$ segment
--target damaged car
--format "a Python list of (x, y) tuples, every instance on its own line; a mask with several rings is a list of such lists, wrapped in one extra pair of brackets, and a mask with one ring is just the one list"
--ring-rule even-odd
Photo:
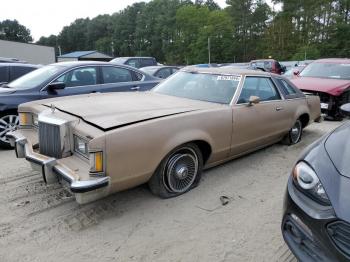
[(280, 141), (290, 145), (300, 142), (304, 128), (309, 124), (320, 119), (320, 102), (317, 96), (306, 96), (286, 79), (278, 75), (258, 71), (227, 68), (183, 68), (148, 92), (93, 94), (30, 102), (19, 106), (20, 129), (6, 135), (14, 147), (18, 158), (26, 158), (35, 169), (41, 172), (44, 181), (51, 183), (58, 181), (75, 194), (77, 202), (83, 204), (122, 190), (128, 189), (147, 182), (152, 192), (163, 198), (175, 197), (192, 189), (199, 183), (203, 169), (209, 168)]
[(328, 119), (333, 120), (341, 120), (343, 117), (340, 111), (340, 106), (350, 102), (350, 59), (320, 59), (313, 62), (306, 66), (299, 75), (291, 80), (299, 89), (306, 93), (320, 96), (321, 104), (321, 110), (323, 114), (325, 114)]

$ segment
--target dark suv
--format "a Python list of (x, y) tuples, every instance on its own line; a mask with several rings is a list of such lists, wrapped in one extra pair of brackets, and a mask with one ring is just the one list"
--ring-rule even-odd
[(0, 63), (0, 85), (11, 82), (12, 81), (32, 71), (37, 69), (42, 66), (30, 64), (16, 63)]
[(150, 66), (154, 66), (159, 65), (154, 57), (119, 57), (110, 61), (111, 63), (128, 65), (136, 68), (140, 68)]

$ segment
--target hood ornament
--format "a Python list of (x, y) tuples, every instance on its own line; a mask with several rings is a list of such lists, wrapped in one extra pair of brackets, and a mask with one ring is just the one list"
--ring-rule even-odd
[(51, 104), (51, 107), (50, 105), (52, 113), (54, 113), (56, 109), (55, 105), (53, 104)]

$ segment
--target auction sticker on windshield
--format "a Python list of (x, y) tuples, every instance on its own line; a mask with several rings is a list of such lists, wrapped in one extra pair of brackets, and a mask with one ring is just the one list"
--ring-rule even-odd
[(240, 76), (226, 75), (219, 75), (217, 78), (217, 80), (232, 81), (240, 81), (241, 77)]

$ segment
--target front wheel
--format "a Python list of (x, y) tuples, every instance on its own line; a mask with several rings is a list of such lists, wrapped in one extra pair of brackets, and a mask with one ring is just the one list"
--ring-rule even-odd
[(9, 141), (6, 136), (7, 133), (16, 130), (19, 124), (19, 118), (17, 115), (13, 114), (8, 114), (0, 117), (0, 146), (1, 148), (10, 149), (12, 148)]
[(192, 143), (188, 143), (177, 148), (168, 154), (168, 155), (161, 163), (151, 178), (148, 184), (153, 194), (160, 196), (162, 198), (168, 198), (180, 195), (188, 191), (198, 185), (200, 179), (203, 166), (203, 160), (201, 152), (198, 147), (198, 146)]
[(303, 128), (302, 126), (302, 122), (298, 119), (293, 126), (289, 131), (282, 141), (282, 143), (288, 145), (292, 145), (296, 144), (301, 140)]

